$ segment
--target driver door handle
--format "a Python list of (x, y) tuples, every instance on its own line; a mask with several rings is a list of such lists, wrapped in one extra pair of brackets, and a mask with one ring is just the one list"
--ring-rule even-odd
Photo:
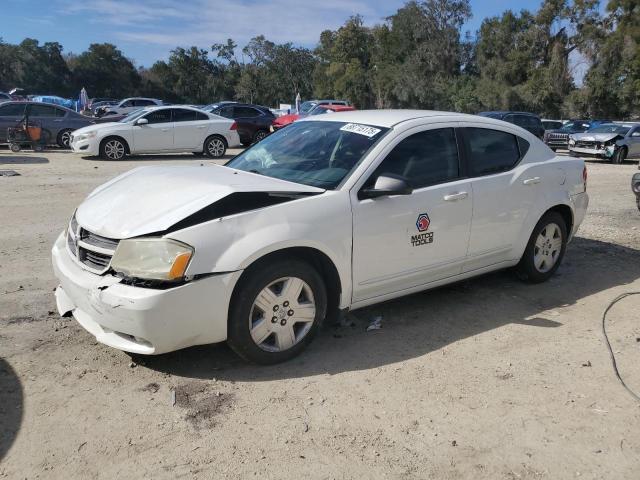
[(467, 192), (458, 192), (450, 194), (444, 196), (443, 199), (446, 201), (454, 201), (461, 200), (467, 198), (468, 194)]
[(532, 177), (534, 178), (525, 179), (523, 182), (524, 185), (531, 185), (540, 183), (541, 179), (540, 177)]

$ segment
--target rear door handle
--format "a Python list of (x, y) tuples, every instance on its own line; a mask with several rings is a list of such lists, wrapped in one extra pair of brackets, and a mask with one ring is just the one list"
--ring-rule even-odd
[(468, 192), (455, 192), (457, 193), (448, 194), (443, 197), (445, 201), (455, 201), (464, 199), (468, 196)]
[(534, 178), (525, 179), (523, 182), (524, 185), (531, 185), (540, 183), (541, 179), (540, 177), (532, 177)]

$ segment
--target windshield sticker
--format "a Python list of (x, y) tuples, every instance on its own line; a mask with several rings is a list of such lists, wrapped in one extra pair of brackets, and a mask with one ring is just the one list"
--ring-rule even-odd
[(364, 125), (349, 123), (340, 128), (341, 131), (345, 131), (358, 134), (371, 138), (378, 134), (381, 130), (376, 128)]

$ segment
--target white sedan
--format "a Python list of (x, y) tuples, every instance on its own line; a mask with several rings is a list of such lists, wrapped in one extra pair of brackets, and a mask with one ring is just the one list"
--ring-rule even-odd
[(73, 152), (85, 155), (99, 155), (106, 160), (120, 160), (127, 154), (192, 152), (197, 155), (205, 154), (210, 157), (217, 158), (224, 156), (226, 149), (239, 146), (240, 142), (236, 123), (232, 120), (207, 113), (193, 107), (182, 106), (178, 107), (150, 107), (137, 110), (120, 121), (93, 125), (76, 130), (71, 134), (70, 145)]
[(544, 282), (559, 268), (567, 244), (583, 221), (588, 203), (585, 162), (557, 156), (540, 140), (519, 126), (488, 118), (448, 112), (400, 111), (358, 111), (311, 117), (278, 131), (239, 155), (226, 165), (138, 167), (98, 188), (80, 205), (52, 249), (53, 267), (60, 284), (55, 293), (60, 314), (70, 314), (101, 343), (138, 354), (157, 354), (199, 344), (227, 341), (240, 356), (263, 365), (290, 359), (306, 347), (327, 317), (500, 269), (515, 267), (520, 277), (530, 282)]

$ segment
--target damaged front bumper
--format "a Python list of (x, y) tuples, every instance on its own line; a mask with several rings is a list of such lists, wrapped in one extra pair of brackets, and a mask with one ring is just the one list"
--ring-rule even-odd
[(601, 148), (590, 148), (570, 146), (569, 149), (572, 153), (582, 156), (594, 157), (603, 158), (611, 158), (615, 151), (615, 146), (608, 146)]
[(55, 294), (59, 313), (64, 316), (71, 313), (80, 324), (100, 342), (118, 349), (139, 354), (160, 354), (195, 345), (220, 342), (227, 339), (227, 314), (232, 290), (241, 272), (234, 272), (208, 276), (176, 287), (165, 289), (144, 288), (121, 284), (121, 279), (112, 275), (97, 275), (82, 268), (69, 254), (66, 248), (64, 234), (60, 234), (52, 250), (52, 259), (54, 272), (60, 283)]

